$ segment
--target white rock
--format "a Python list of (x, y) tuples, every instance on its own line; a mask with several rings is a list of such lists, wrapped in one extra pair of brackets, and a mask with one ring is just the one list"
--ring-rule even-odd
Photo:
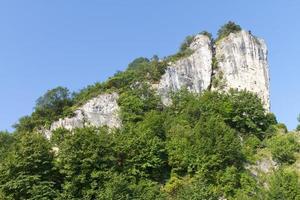
[(266, 109), (269, 111), (270, 107), (269, 80), (269, 70), (267, 58), (267, 49), (266, 45), (264, 41), (253, 36), (247, 31), (242, 30), (242, 31), (236, 33), (232, 33), (227, 37), (223, 39), (216, 44), (216, 56), (218, 63), (218, 73), (223, 73), (223, 77), (225, 84), (225, 90), (232, 88), (240, 90), (246, 89), (248, 91), (256, 93), (262, 100)]
[(119, 96), (116, 92), (111, 94), (102, 94), (90, 100), (82, 106), (75, 111), (75, 116), (73, 117), (61, 119), (59, 121), (55, 122), (51, 125), (50, 131), (46, 132), (47, 137), (50, 138), (51, 136), (51, 132), (59, 128), (64, 128), (70, 130), (77, 128), (82, 128), (86, 126), (92, 126), (99, 127), (106, 126), (110, 128), (119, 128), (121, 125), (121, 121), (119, 115), (120, 108), (117, 103)]
[(170, 91), (177, 91), (183, 88), (187, 88), (189, 91), (199, 93), (206, 89), (210, 86), (212, 69), (211, 67), (212, 59), (211, 41), (208, 36), (202, 35), (197, 35), (192, 43), (190, 47), (194, 52), (193, 54), (174, 63), (169, 66), (166, 70), (166, 73), (162, 77), (157, 87), (158, 92), (162, 97), (162, 102), (166, 105), (170, 104), (169, 96)]

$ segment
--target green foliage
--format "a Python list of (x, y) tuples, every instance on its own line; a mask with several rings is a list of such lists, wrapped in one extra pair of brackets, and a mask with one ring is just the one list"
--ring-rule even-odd
[(212, 69), (214, 70), (218, 69), (218, 61), (216, 57), (213, 57), (212, 60)]
[(4, 158), (5, 160), (5, 158), (10, 151), (13, 146), (15, 142), (15, 139), (13, 135), (7, 132), (1, 132), (0, 130), (0, 164)]
[(126, 178), (126, 176), (118, 175), (113, 175), (110, 180), (105, 184), (103, 189), (100, 189), (98, 196), (98, 199), (125, 200), (142, 200), (155, 199), (160, 200), (165, 199), (163, 195), (160, 192), (158, 184), (157, 184), (153, 182), (144, 180), (139, 182), (136, 184), (133, 183)]
[(263, 139), (265, 137), (265, 133), (269, 126), (277, 123), (274, 115), (267, 113), (266, 112), (260, 99), (255, 94), (245, 91), (239, 92), (235, 91), (231, 91), (229, 95), (230, 95), (230, 100), (232, 107), (231, 113), (229, 113), (229, 118), (226, 120), (231, 127), (233, 127), (240, 132), (246, 134), (252, 134), (256, 135), (259, 139)]
[(37, 127), (44, 125), (43, 124), (42, 120), (37, 119), (35, 120), (33, 116), (25, 116), (20, 118), (18, 123), (13, 126), (16, 130), (18, 132), (30, 132), (34, 131)]
[(264, 194), (263, 187), (257, 183), (257, 181), (253, 175), (244, 172), (240, 174), (240, 186), (236, 191), (236, 193), (233, 199), (238, 200), (261, 200), (265, 199)]
[(205, 178), (203, 176), (200, 172), (192, 179), (191, 183), (185, 185), (181, 188), (179, 190), (177, 193), (176, 197), (172, 199), (185, 200), (195, 199), (204, 200), (216, 200), (220, 199), (221, 194), (218, 190), (217, 186), (216, 186), (212, 184)]
[(196, 153), (197, 157), (194, 163), (198, 164), (197, 168), (204, 173), (210, 172), (206, 176), (211, 176), (214, 172), (218, 172), (219, 170), (223, 170), (227, 168), (227, 166), (236, 166), (237, 168), (241, 167), (243, 159), (241, 152), (241, 145), (239, 140), (234, 130), (227, 126), (224, 122), (221, 117), (215, 116), (210, 116), (200, 119), (200, 120), (195, 127), (194, 132), (195, 136), (194, 143), (194, 153)]
[(189, 117), (194, 118), (192, 121), (198, 120), (201, 115), (206, 115), (217, 114), (223, 118), (227, 125), (244, 135), (250, 135), (252, 134), (256, 136), (260, 139), (263, 139), (267, 130), (271, 125), (276, 124), (276, 120), (272, 114), (267, 114), (264, 108), (260, 99), (255, 94), (244, 91), (240, 92), (233, 90), (228, 93), (210, 92), (205, 92), (201, 95), (188, 94), (188, 92), (183, 90), (173, 96), (173, 106), (170, 107), (170, 110), (176, 110), (177, 113), (182, 113), (185, 117)]
[(113, 88), (118, 89), (122, 91), (131, 87), (135, 84), (138, 83), (155, 82), (159, 80), (160, 78), (164, 73), (167, 66), (166, 62), (164, 61), (153, 60), (151, 61), (145, 58), (138, 58), (128, 65), (128, 69), (126, 71), (117, 73), (112, 77), (104, 84), (106, 88)]
[(105, 91), (106, 88), (105, 87), (103, 83), (95, 83), (94, 85), (90, 85), (76, 93), (73, 94), (73, 97), (74, 105), (78, 106), (81, 105), (87, 101), (95, 97), (100, 94), (100, 93)]
[(204, 35), (208, 37), (209, 37), (210, 40), (213, 40), (212, 34), (207, 31), (203, 31), (198, 34)]
[(229, 22), (221, 27), (218, 31), (218, 36), (217, 41), (218, 41), (226, 37), (231, 33), (233, 33), (241, 31), (241, 27), (233, 22), (231, 21), (229, 21)]
[(98, 190), (103, 187), (104, 183), (110, 179), (111, 173), (114, 169), (115, 159), (111, 150), (113, 143), (112, 139), (113, 135), (109, 134), (104, 130), (100, 130), (91, 128), (86, 128), (84, 129), (77, 129), (72, 137), (67, 137), (59, 146), (59, 152), (57, 156), (56, 164), (64, 178), (62, 198), (67, 199), (80, 199), (84, 198), (88, 199), (92, 199), (96, 198)]
[(195, 37), (196, 36), (191, 35), (193, 36), (187, 36), (184, 41), (181, 45), (180, 48), (180, 52), (183, 52), (187, 50), (190, 46), (193, 41), (194, 41)]
[(279, 170), (271, 177), (269, 182), (270, 186), (269, 185), (269, 190), (267, 190), (267, 198), (265, 199), (272, 200), (296, 200), (300, 199), (300, 184), (298, 175), (294, 172), (292, 172), (285, 170)]
[[(296, 131), (300, 131), (300, 124), (296, 127)], [(300, 114), (298, 118), (297, 117), (299, 124), (300, 122)]]
[(250, 160), (250, 162), (254, 160), (254, 157), (257, 152), (258, 149), (262, 147), (262, 143), (261, 140), (254, 135), (250, 135), (246, 137), (244, 137), (244, 140), (242, 144), (242, 151), (245, 156), (246, 157), (249, 162)]
[(124, 123), (131, 122), (137, 122), (143, 119), (144, 114), (149, 111), (153, 109), (154, 111), (159, 105), (160, 98), (153, 92), (155, 91), (150, 90), (148, 85), (138, 85), (139, 88), (134, 90), (129, 90), (121, 94), (119, 98), (118, 103), (120, 105), (121, 109), (121, 117)]
[(47, 91), (44, 95), (37, 99), (35, 109), (33, 113), (29, 116), (22, 117), (19, 121), (14, 127), (20, 132), (31, 132), (36, 129), (43, 127), (50, 127), (51, 123), (57, 120), (62, 117), (69, 115), (71, 112), (70, 108), (73, 104), (73, 100), (68, 88), (58, 87)]
[(118, 144), (115, 149), (120, 170), (132, 177), (136, 178), (138, 180), (148, 178), (157, 181), (161, 181), (164, 177), (164, 173), (166, 169), (167, 159), (166, 155), (164, 142), (160, 135), (153, 129), (142, 126), (142, 122), (140, 122), (136, 128), (132, 127), (125, 133), (121, 133), (118, 135), (117, 142)]
[(54, 121), (67, 114), (69, 113), (66, 113), (69, 107), (71, 107), (73, 103), (71, 95), (68, 89), (62, 87), (58, 87), (51, 90), (49, 90), (41, 97), (37, 100), (36, 104), (35, 111), (33, 114), (33, 118), (38, 118), (44, 121), (48, 124)]
[(287, 163), (288, 164), (294, 163), (296, 159), (295, 157), (295, 153), (300, 151), (300, 146), (297, 140), (294, 135), (288, 134), (284, 134), (286, 135), (277, 135), (271, 138), (267, 141), (268, 146), (270, 149), (273, 157), (275, 161), (279, 162), (281, 164)]
[(51, 148), (49, 143), (42, 135), (34, 133), (30, 134), (24, 134), (26, 133), (17, 135), (16, 143), (5, 158), (0, 164), (0, 192), (9, 199), (53, 199), (57, 194), (56, 192), (59, 188), (59, 176), (52, 163), (53, 159), (53, 155), (51, 152)]
[[(66, 88), (60, 87), (50, 90), (37, 100), (37, 104), (33, 113), (20, 119), (13, 134), (0, 131), (0, 199), (28, 199), (32, 200), (49, 199), (120, 199), (125, 200), (172, 199), (176, 200), (205, 199), (211, 200), (226, 199), (246, 200), (269, 199), (299, 199), (299, 178), (296, 173), (283, 170), (276, 171), (270, 180), (262, 175), (253, 176), (253, 171), (248, 170), (256, 167), (257, 159), (261, 152), (271, 152), (273, 157), (283, 168), (290, 169), (298, 164), (292, 165), (299, 155), (299, 141), (295, 135), (289, 134), (285, 125), (277, 123), (275, 116), (267, 112), (257, 95), (244, 91), (231, 90), (227, 93), (207, 91), (200, 94), (192, 94), (185, 89), (172, 94), (172, 104), (168, 107), (163, 106), (160, 98), (155, 91), (151, 89), (151, 85), (158, 82), (170, 63), (192, 54), (190, 46), (195, 36), (189, 36), (182, 44), (178, 53), (163, 60), (156, 56), (151, 59), (140, 57), (129, 64), (127, 70), (117, 73), (105, 82), (91, 85), (72, 95)], [(118, 103), (121, 109), (119, 114), (122, 120), (122, 128), (115, 129), (87, 127), (70, 131), (63, 129), (54, 130), (49, 142), (42, 135), (34, 132), (49, 127), (52, 122), (62, 117), (70, 116), (73, 111), (90, 99), (104, 93), (118, 92), (119, 96)], [(222, 88), (224, 81), (217, 60), (213, 58), (212, 65), (215, 75), (212, 83), (213, 87)], [(242, 29), (230, 21), (219, 30), (218, 40)], [(209, 32), (201, 32), (213, 40)]]

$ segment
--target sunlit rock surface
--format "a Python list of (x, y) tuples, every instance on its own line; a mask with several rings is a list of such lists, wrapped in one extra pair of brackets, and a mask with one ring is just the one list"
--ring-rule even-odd
[[(175, 92), (183, 88), (187, 88), (190, 92), (200, 93), (205, 90), (209, 89), (216, 90), (223, 90), (227, 91), (231, 88), (241, 90), (245, 90), (256, 93), (262, 100), (265, 107), (268, 111), (270, 110), (269, 77), (269, 70), (267, 58), (267, 48), (265, 42), (261, 39), (257, 38), (247, 31), (243, 30), (236, 33), (232, 33), (219, 41), (212, 48), (211, 41), (207, 36), (199, 34), (195, 38), (190, 47), (194, 52), (193, 54), (174, 63), (171, 63), (162, 77), (158, 85), (154, 86), (162, 97), (162, 101), (166, 105), (170, 104), (169, 92)], [(216, 61), (213, 67), (213, 58), (215, 58)], [(213, 84), (217, 82), (219, 84)]]
[(82, 106), (76, 110), (73, 117), (61, 119), (59, 121), (55, 122), (51, 125), (50, 131), (47, 132), (47, 137), (51, 137), (51, 132), (59, 128), (64, 128), (70, 130), (77, 128), (82, 128), (86, 126), (92, 126), (99, 127), (106, 126), (110, 128), (119, 128), (121, 125), (121, 121), (119, 115), (119, 111), (120, 109), (117, 103), (119, 96), (116, 92), (111, 94), (102, 94), (92, 99), (87, 102)]
[(255, 93), (261, 98), (267, 110), (271, 109), (270, 108), (269, 79), (269, 70), (267, 58), (267, 48), (265, 42), (261, 39), (255, 37), (247, 31), (243, 30), (237, 33), (232, 33), (227, 37), (218, 42), (217, 42), (215, 51), (218, 65), (216, 77), (218, 78), (218, 74), (222, 73), (223, 80), (220, 81), (224, 83), (223, 87), (226, 90), (232, 88), (240, 90), (244, 89)]
[(206, 89), (210, 86), (212, 69), (211, 66), (212, 58), (212, 54), (211, 41), (208, 36), (202, 35), (197, 35), (192, 43), (190, 47), (194, 52), (193, 54), (176, 62), (171, 64), (166, 70), (166, 73), (162, 77), (157, 87), (158, 93), (162, 96), (162, 100), (165, 105), (169, 105), (169, 91), (177, 91), (183, 88), (187, 88), (189, 91), (199, 93)]

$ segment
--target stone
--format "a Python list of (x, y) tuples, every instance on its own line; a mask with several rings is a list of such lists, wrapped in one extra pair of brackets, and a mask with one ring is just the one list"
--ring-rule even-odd
[(91, 126), (98, 127), (106, 126), (110, 128), (121, 128), (121, 120), (119, 116), (120, 107), (118, 106), (117, 101), (120, 96), (116, 93), (111, 94), (102, 94), (90, 100), (83, 105), (74, 112), (74, 116), (62, 119), (56, 122), (52, 123), (50, 130), (45, 132), (46, 136), (50, 138), (53, 131), (59, 128), (64, 128), (70, 130), (77, 128), (82, 128), (87, 126)]
[(232, 33), (228, 36), (217, 42), (215, 49), (217, 62), (217, 66), (216, 74), (213, 76), (216, 78), (222, 78), (223, 85), (222, 86), (225, 91), (231, 88), (241, 90), (246, 90), (257, 94), (261, 99), (267, 111), (271, 110), (270, 109), (269, 78), (269, 69), (267, 57), (268, 51), (265, 42), (261, 39), (259, 39), (249, 33), (248, 31), (243, 30), (236, 33)]
[[(246, 90), (257, 94), (261, 100), (266, 110), (270, 112), (270, 100), (269, 69), (267, 57), (268, 52), (264, 40), (257, 38), (247, 31), (242, 30), (238, 32), (232, 33), (219, 41), (212, 47), (212, 43), (209, 37), (200, 34), (196, 36), (189, 48), (193, 50), (193, 54), (187, 57), (170, 64), (167, 68), (158, 85), (154, 85), (151, 87), (157, 89), (158, 93), (161, 97), (164, 105), (170, 105), (170, 92), (175, 92), (183, 88), (187, 89), (191, 92), (200, 93), (206, 90), (228, 91), (229, 89)], [(212, 66), (214, 58), (216, 61), (216, 66)], [(213, 84), (217, 82), (219, 84)]]
[(211, 41), (208, 36), (199, 34), (195, 37), (193, 42), (191, 43), (190, 48), (194, 51), (193, 54), (185, 58), (180, 59), (174, 63), (171, 63), (169, 67), (168, 66), (165, 73), (162, 77), (158, 85), (152, 88), (157, 88), (159, 94), (162, 98), (162, 102), (166, 105), (170, 104), (169, 94), (171, 91), (175, 92), (183, 88), (185, 88), (192, 92), (199, 93), (207, 89), (210, 85), (211, 81), (212, 67), (212, 54)]

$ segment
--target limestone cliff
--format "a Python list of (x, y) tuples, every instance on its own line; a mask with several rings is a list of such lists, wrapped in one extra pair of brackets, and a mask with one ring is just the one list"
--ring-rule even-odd
[[(208, 36), (200, 34), (195, 37), (189, 48), (192, 50), (192, 54), (168, 65), (158, 84), (154, 84), (153, 86), (161, 96), (162, 102), (166, 105), (170, 105), (170, 92), (186, 88), (191, 92), (200, 93), (205, 90), (222, 90), (226, 91), (232, 88), (240, 90), (246, 90), (256, 93), (262, 100), (266, 109), (269, 110), (270, 106), (269, 93), (269, 71), (267, 59), (267, 49), (266, 45), (262, 39), (258, 39), (247, 31), (242, 30), (238, 32), (229, 34), (228, 36), (218, 41), (214, 44)], [(102, 94), (97, 97), (92, 99), (76, 110), (73, 117), (62, 119), (53, 123), (48, 133), (49, 136), (53, 130), (62, 127), (70, 130), (86, 126), (95, 126), (97, 127), (106, 126), (110, 128), (118, 128), (122, 125), (119, 115), (120, 108), (117, 102), (119, 96), (116, 92), (111, 94)]]
[(169, 104), (168, 92), (173, 91), (177, 91), (183, 88), (187, 88), (189, 91), (199, 93), (209, 88), (211, 82), (212, 66), (212, 55), (211, 41), (208, 36), (202, 35), (201, 34), (196, 36), (190, 47), (193, 51), (193, 54), (174, 63), (170, 64), (165, 73), (162, 77), (159, 83), (158, 88), (158, 93), (162, 96), (162, 100), (165, 105)]
[(219, 81), (223, 83), (222, 89), (229, 90), (227, 89), (234, 88), (240, 90), (244, 89), (255, 93), (261, 98), (264, 104), (266, 109), (269, 110), (270, 106), (269, 91), (269, 69), (267, 59), (267, 49), (266, 45), (264, 41), (253, 36), (247, 31), (243, 30), (237, 33), (232, 33), (227, 37), (216, 43), (215, 50), (216, 54), (217, 66), (215, 77), (224, 79)]
[(47, 137), (51, 137), (51, 132), (59, 128), (64, 128), (70, 130), (77, 128), (81, 128), (85, 126), (93, 126), (97, 127), (106, 126), (110, 128), (119, 128), (121, 125), (121, 121), (119, 117), (119, 107), (117, 103), (117, 100), (119, 96), (116, 92), (111, 94), (102, 94), (90, 100), (76, 110), (73, 117), (65, 118), (53, 123), (51, 126), (50, 130), (46, 132)]
[(158, 86), (158, 93), (162, 96), (162, 100), (166, 105), (169, 104), (169, 97), (168, 95), (170, 91), (177, 91), (183, 88), (187, 88), (189, 91), (199, 93), (205, 90), (211, 89), (214, 90), (223, 90), (227, 91), (231, 88), (241, 90), (247, 90), (255, 93), (261, 98), (266, 109), (269, 111), (270, 107), (269, 90), (269, 69), (267, 59), (267, 48), (265, 43), (262, 39), (258, 39), (247, 31), (243, 30), (236, 33), (232, 33), (219, 41), (212, 47), (210, 39), (206, 36), (202, 35), (197, 35), (192, 43), (190, 47), (194, 52), (193, 54), (174, 63), (170, 64), (165, 73), (162, 77)]

